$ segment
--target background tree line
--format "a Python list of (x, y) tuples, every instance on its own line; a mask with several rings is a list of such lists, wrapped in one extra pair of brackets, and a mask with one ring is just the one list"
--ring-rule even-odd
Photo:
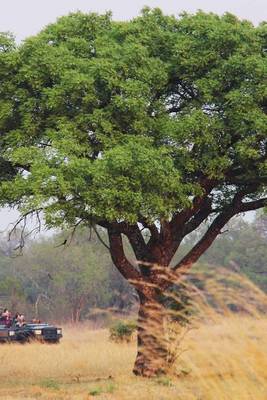
[[(16, 257), (16, 235), (9, 242), (5, 236), (1, 237), (0, 252), (0, 303), (1, 307), (8, 306), (14, 311), (19, 310), (24, 312), (29, 316), (43, 319), (74, 322), (99, 319), (104, 321), (108, 314), (104, 310), (125, 313), (130, 312), (136, 305), (136, 297), (134, 291), (127, 282), (123, 279), (110, 260), (109, 252), (98, 239), (95, 234), (88, 229), (83, 228), (77, 230), (72, 238), (70, 232), (64, 231), (51, 236), (28, 241), (22, 255)], [(212, 265), (211, 271), (216, 275), (216, 267), (224, 267), (247, 276), (263, 290), (267, 293), (267, 248), (266, 244), (267, 230), (267, 215), (255, 215), (254, 221), (246, 222), (241, 216), (232, 220), (209, 250), (201, 258), (198, 264), (205, 264), (208, 268)], [(203, 232), (197, 231), (186, 239), (174, 260), (175, 263), (197, 240)], [(129, 253), (130, 247), (125, 240), (125, 246)], [(101, 232), (102, 238), (106, 240), (105, 233)], [(197, 263), (194, 269), (199, 268)]]
[(128, 310), (133, 301), (133, 291), (112, 265), (108, 252), (95, 236), (86, 229), (79, 229), (70, 241), (70, 232), (66, 231), (48, 238), (44, 237), (38, 240), (31, 240), (24, 249), (21, 256), (16, 255), (16, 238), (8, 242), (2, 237), (1, 246), (0, 277), (0, 290), (2, 306), (8, 305), (13, 311), (21, 309), (30, 316), (41, 318), (53, 319), (76, 322), (87, 318), (91, 310), (112, 308), (123, 311)]

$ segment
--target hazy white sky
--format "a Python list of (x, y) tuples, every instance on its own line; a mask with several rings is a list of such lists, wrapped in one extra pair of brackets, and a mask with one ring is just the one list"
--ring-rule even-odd
[[(120, 20), (130, 19), (138, 14), (144, 5), (152, 7), (159, 7), (166, 13), (178, 15), (182, 11), (194, 12), (198, 9), (214, 12), (220, 14), (229, 11), (242, 18), (250, 20), (255, 24), (267, 19), (267, 0), (179, 0), (137, 0), (98, 0), (96, 1), (88, 0), (5, 0), (1, 0), (0, 27), (0, 31), (9, 31), (15, 34), (18, 41), (22, 41), (25, 37), (36, 34), (39, 31), (47, 24), (56, 20), (57, 17), (67, 14), (72, 11), (80, 10), (84, 12), (88, 12), (93, 11), (102, 13), (110, 9), (113, 13), (113, 19)], [(3, 229), (17, 217), (14, 211), (1, 210), (0, 213), (0, 229)]]
[(98, 0), (96, 1), (88, 0), (1, 0), (0, 31), (10, 31), (14, 33), (19, 40), (36, 33), (45, 25), (54, 21), (57, 17), (79, 9), (84, 12), (96, 11), (102, 13), (108, 10), (112, 10), (114, 19), (119, 20), (129, 19), (137, 15), (144, 5), (152, 7), (160, 7), (165, 12), (177, 15), (182, 11), (194, 12), (198, 9), (215, 12), (220, 14), (226, 11), (229, 11), (242, 18), (248, 19), (256, 24), (261, 21), (267, 19), (267, 0), (160, 0)]

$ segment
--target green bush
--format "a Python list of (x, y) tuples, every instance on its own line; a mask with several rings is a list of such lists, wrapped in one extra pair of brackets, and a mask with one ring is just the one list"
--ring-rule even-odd
[(100, 388), (95, 388), (89, 391), (89, 395), (93, 396), (97, 396), (101, 394), (102, 394), (102, 389)]
[(110, 340), (117, 342), (129, 342), (132, 338), (133, 334), (136, 330), (137, 329), (137, 325), (135, 321), (117, 321), (117, 322), (113, 324), (110, 328)]
[(48, 378), (46, 379), (45, 379), (40, 382), (40, 386), (44, 388), (52, 389), (56, 390), (60, 389), (60, 386), (58, 382), (53, 379)]

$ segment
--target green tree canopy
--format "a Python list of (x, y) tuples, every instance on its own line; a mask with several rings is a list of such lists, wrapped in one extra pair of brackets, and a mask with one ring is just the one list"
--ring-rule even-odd
[[(23, 45), (15, 49), (11, 38), (2, 35), (0, 39), (1, 63), (1, 102), (0, 106), (1, 158), (16, 166), (15, 180), (1, 185), (2, 204), (17, 204), (25, 211), (44, 207), (48, 224), (57, 226), (63, 222), (74, 223), (78, 218), (87, 219), (123, 220), (132, 223), (142, 220), (170, 219), (175, 212), (190, 206), (193, 197), (203, 193), (203, 181), (213, 181), (212, 187), (216, 187), (216, 202), (224, 205), (230, 201), (241, 184), (257, 182), (266, 175), (265, 155), (266, 115), (266, 60), (265, 56), (266, 24), (256, 29), (249, 22), (241, 21), (228, 13), (221, 17), (200, 12), (194, 16), (185, 14), (179, 19), (165, 16), (158, 10), (144, 9), (142, 16), (130, 22), (113, 22), (108, 15), (74, 13), (45, 28), (40, 34), (25, 41)], [(261, 184), (253, 192), (263, 190)]]

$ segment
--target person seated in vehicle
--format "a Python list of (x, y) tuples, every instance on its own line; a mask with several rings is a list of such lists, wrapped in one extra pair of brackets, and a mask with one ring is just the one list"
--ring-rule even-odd
[(41, 322), (41, 320), (36, 318), (33, 318), (31, 322), (34, 324), (40, 324)]
[(5, 322), (6, 320), (6, 318), (8, 311), (6, 308), (1, 312), (0, 321), (1, 322)]
[(18, 322), (18, 318), (19, 314), (18, 311), (13, 318), (12, 323), (12, 325), (17, 326)]
[(2, 318), (5, 319), (9, 314), (9, 312), (7, 308), (5, 308), (1, 314), (1, 320)]
[(26, 324), (24, 315), (22, 314), (18, 314), (17, 319), (17, 326), (21, 327), (25, 325)]
[(7, 310), (5, 307), (4, 311), (1, 312), (0, 318), (0, 322), (4, 322), (6, 319), (6, 314)]
[(12, 321), (11, 314), (8, 309), (4, 309), (4, 311), (2, 313), (1, 317), (1, 321), (4, 323), (6, 327), (10, 327), (12, 325)]

